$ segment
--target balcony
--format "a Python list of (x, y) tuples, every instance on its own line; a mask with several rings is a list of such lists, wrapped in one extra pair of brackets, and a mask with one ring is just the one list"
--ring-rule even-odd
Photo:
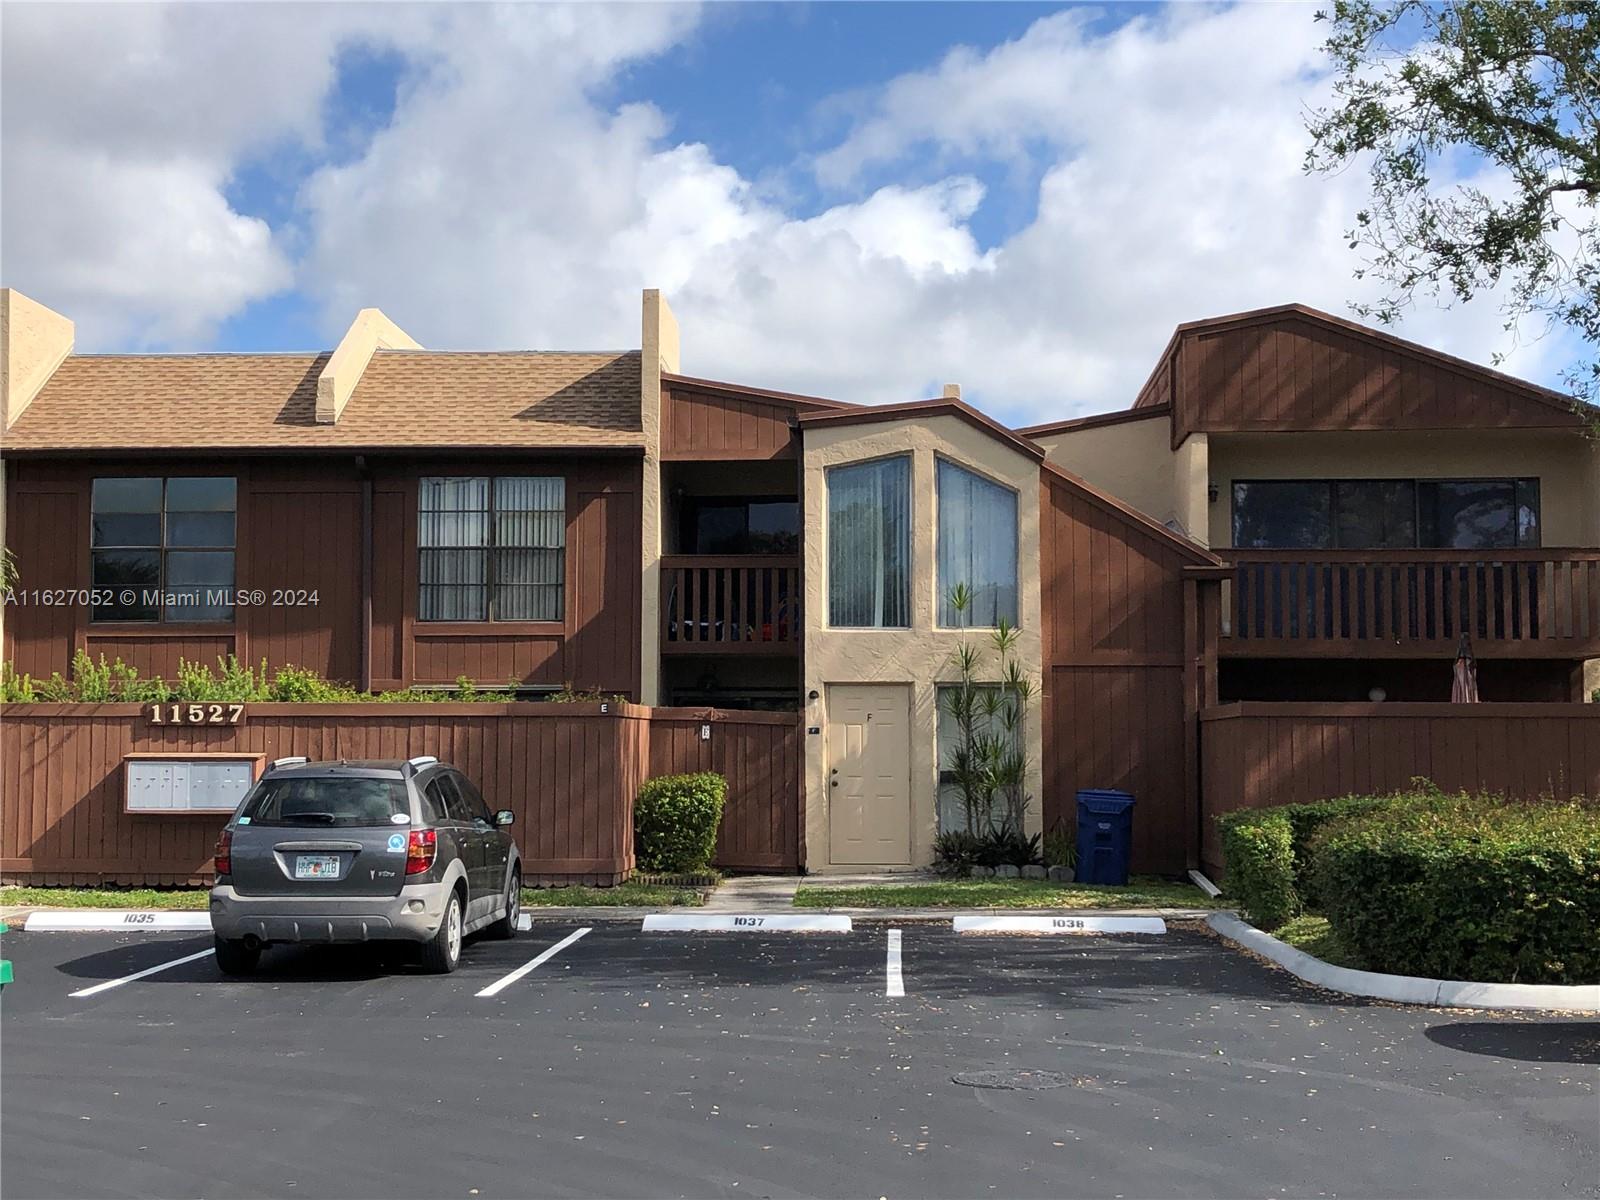
[(1470, 635), (1474, 652), (1480, 656), (1564, 659), (1600, 657), (1600, 550), (1549, 549), (1477, 551), (1441, 550), (1276, 551), (1220, 550), (1233, 572), (1223, 583), (1220, 653), (1235, 657), (1433, 657), (1453, 654), (1463, 633)]
[(801, 618), (798, 556), (725, 556), (679, 555), (661, 558), (661, 650), (663, 654), (761, 654), (798, 655), (800, 646)]

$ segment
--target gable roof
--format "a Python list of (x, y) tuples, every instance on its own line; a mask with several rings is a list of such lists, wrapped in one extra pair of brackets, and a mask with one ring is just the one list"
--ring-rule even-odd
[(866, 424), (940, 416), (953, 416), (1030, 458), (1041, 461), (1046, 457), (1043, 448), (959, 399), (945, 397), (900, 404), (853, 408), (839, 411), (802, 413), (797, 418), (802, 427)]
[(1098, 428), (1168, 416), (1171, 410), (1168, 404), (1159, 404), (1085, 416), (1018, 428), (1016, 432), (1029, 438), (1051, 435), (1085, 429)]
[(689, 390), (727, 396), (731, 398), (766, 403), (799, 411), (857, 409), (861, 406), (847, 402), (732, 383), (663, 372), (661, 379), (664, 387), (675, 385)]
[(73, 355), (63, 362), (4, 436), (5, 452), (165, 449), (308, 450), (365, 450), (490, 447), (611, 448), (642, 447), (640, 353), (379, 351), (374, 354), (337, 423), (319, 425), (315, 418), (317, 383), (328, 354)]
[(1302, 304), (1292, 303), (1183, 323), (1177, 327), (1133, 405), (1135, 411), (1172, 405), (1175, 446), (1191, 432), (1283, 431), (1342, 429), (1582, 428), (1588, 411), (1570, 396)]

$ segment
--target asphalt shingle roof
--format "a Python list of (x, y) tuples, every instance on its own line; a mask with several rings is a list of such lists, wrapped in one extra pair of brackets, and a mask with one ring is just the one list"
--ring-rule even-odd
[(639, 353), (390, 351), (375, 353), (337, 423), (319, 426), (314, 419), (317, 380), (328, 354), (84, 355), (66, 359), (2, 439), (6, 450), (209, 448), (270, 449), (453, 447), (625, 447), (641, 445)]

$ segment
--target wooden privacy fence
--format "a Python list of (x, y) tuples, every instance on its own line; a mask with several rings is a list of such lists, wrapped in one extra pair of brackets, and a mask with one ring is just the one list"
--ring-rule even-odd
[(441, 704), (251, 704), (239, 726), (168, 726), (149, 724), (146, 707), (132, 704), (10, 705), (0, 708), (0, 875), (6, 882), (161, 886), (207, 882), (213, 845), (225, 814), (125, 813), (123, 760), (130, 755), (258, 754), (267, 759), (295, 755), (318, 759), (404, 758), (430, 753), (463, 769), (479, 786), (492, 809), (509, 808), (529, 881), (615, 883), (633, 870), (632, 810), (638, 787), (649, 776), (710, 769), (726, 774), (730, 785), (716, 863), (729, 868), (799, 869), (799, 726), (792, 714), (651, 708), (626, 704)]
[(1228, 811), (1404, 788), (1414, 776), (1426, 777), (1445, 790), (1483, 790), (1522, 798), (1600, 796), (1600, 704), (1490, 703), (1471, 704), (1237, 703), (1204, 710), (1200, 715), (1202, 778), (1202, 861), (1208, 870), (1220, 870), (1222, 858), (1215, 817)]

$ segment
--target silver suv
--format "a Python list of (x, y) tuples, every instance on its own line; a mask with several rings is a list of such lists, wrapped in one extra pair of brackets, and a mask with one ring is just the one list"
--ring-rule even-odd
[(477, 788), (460, 771), (431, 757), (397, 760), (312, 763), (302, 757), (275, 760), (243, 800), (218, 840), (210, 908), (218, 964), (226, 974), (245, 974), (256, 968), (262, 949), (274, 943), (400, 940), (419, 944), (423, 966), (435, 972), (452, 972), (459, 963), (463, 936), (483, 928), (496, 938), (514, 938), (520, 914), (521, 859), (508, 829), (514, 817), (508, 809), (491, 814)]

